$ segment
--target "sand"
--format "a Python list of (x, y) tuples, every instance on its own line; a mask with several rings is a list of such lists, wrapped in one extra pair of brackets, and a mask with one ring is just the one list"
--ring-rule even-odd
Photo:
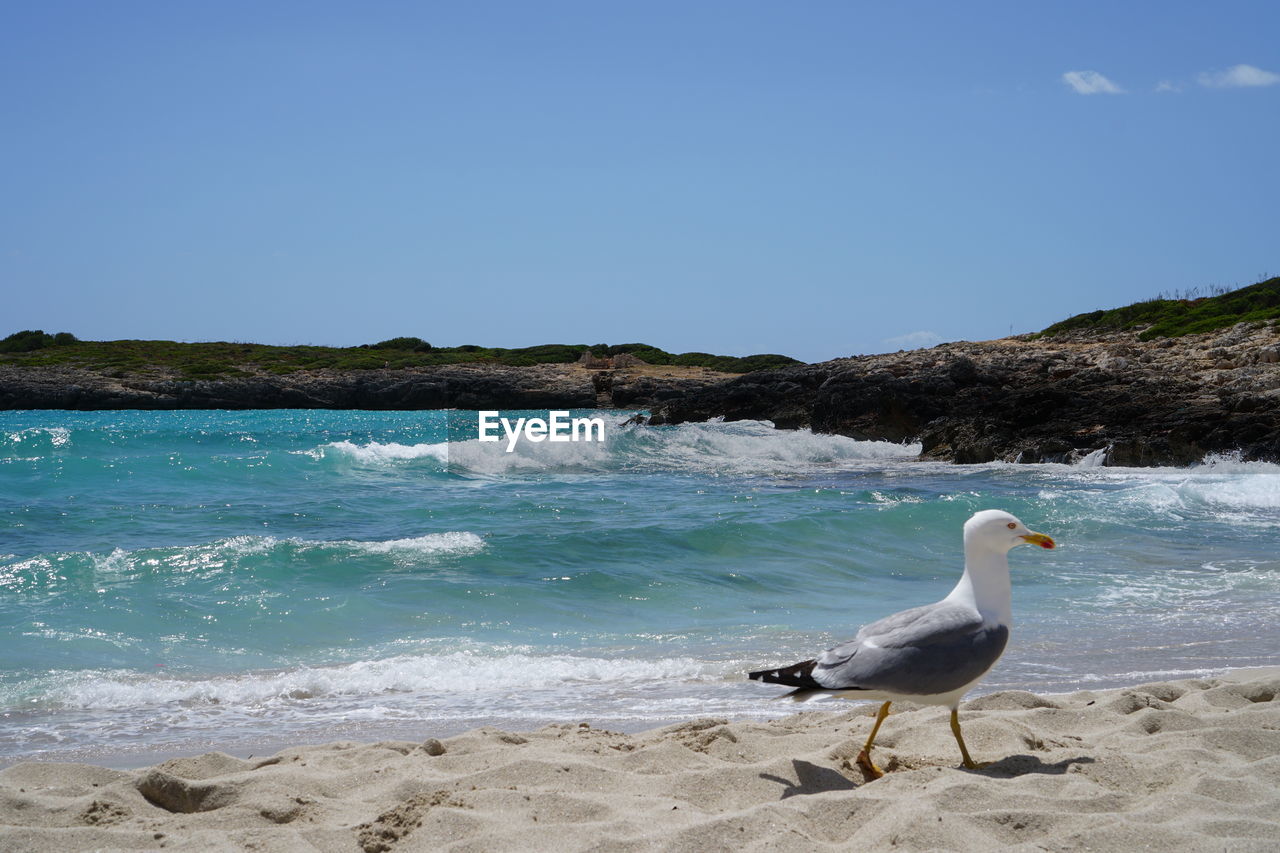
[(960, 709), (966, 737), (975, 759), (994, 762), (978, 772), (961, 769), (944, 708), (908, 709), (888, 717), (874, 755), (888, 775), (868, 782), (852, 761), (869, 730), (875, 706), (817, 703), (823, 710), (787, 715), (794, 705), (778, 704), (779, 718), (766, 723), (700, 719), (639, 734), (619, 734), (571, 722), (520, 734), (486, 728), (442, 740), (328, 744), (286, 749), (269, 758), (242, 759), (219, 753), (173, 759), (142, 770), (120, 771), (80, 764), (23, 763), (0, 772), (0, 850), (540, 851), (725, 850), (1280, 850), (1280, 672), (1272, 670), (1053, 697), (1006, 691), (982, 696)]

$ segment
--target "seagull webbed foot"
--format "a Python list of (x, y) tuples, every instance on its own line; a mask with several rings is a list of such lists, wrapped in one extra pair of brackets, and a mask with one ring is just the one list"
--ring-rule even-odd
[(884, 777), (884, 771), (875, 764), (871, 758), (868, 750), (864, 749), (856, 756), (855, 762), (863, 772), (868, 781)]

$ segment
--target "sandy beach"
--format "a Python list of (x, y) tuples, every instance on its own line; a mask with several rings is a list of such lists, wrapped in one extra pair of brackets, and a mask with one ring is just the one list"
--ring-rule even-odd
[(980, 771), (961, 770), (944, 709), (904, 707), (889, 717), (877, 741), (876, 758), (888, 775), (868, 782), (852, 761), (870, 728), (874, 704), (816, 703), (822, 710), (780, 715), (766, 723), (697, 719), (632, 736), (571, 722), (520, 733), (485, 728), (442, 740), (339, 743), (285, 749), (274, 756), (243, 759), (220, 753), (178, 758), (127, 772), (80, 764), (22, 763), (0, 772), (0, 850), (317, 850), (321, 851), (676, 850), (988, 850), (1013, 847), (1041, 850), (1280, 850), (1280, 670), (1253, 669), (1207, 678), (1052, 696), (1008, 690), (979, 697), (961, 707), (965, 736), (975, 759), (992, 763)]

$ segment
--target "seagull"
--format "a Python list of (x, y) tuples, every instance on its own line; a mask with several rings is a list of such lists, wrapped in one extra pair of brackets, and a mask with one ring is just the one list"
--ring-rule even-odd
[(1011, 513), (987, 509), (972, 516), (964, 525), (965, 570), (955, 588), (941, 601), (895, 613), (861, 628), (854, 639), (829, 649), (814, 658), (787, 667), (749, 672), (749, 679), (797, 688), (781, 697), (802, 701), (826, 695), (853, 700), (883, 701), (869, 736), (856, 761), (869, 778), (880, 778), (884, 772), (872, 762), (870, 752), (879, 729), (895, 700), (951, 707), (950, 724), (966, 768), (977, 769), (987, 765), (973, 762), (962, 736), (958, 715), (959, 700), (993, 667), (1005, 649), (1011, 623), (1011, 600), (1008, 552), (1020, 544), (1034, 544), (1050, 550), (1056, 546), (1051, 537), (1031, 531)]

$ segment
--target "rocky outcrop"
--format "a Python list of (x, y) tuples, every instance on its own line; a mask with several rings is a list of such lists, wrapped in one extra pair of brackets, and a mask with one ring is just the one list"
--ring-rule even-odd
[(923, 457), (965, 463), (994, 461), (1074, 461), (1102, 449), (1108, 465), (1181, 465), (1200, 461), (1207, 453), (1239, 451), (1245, 459), (1280, 460), (1280, 364), (1272, 358), (1279, 337), (1272, 326), (1242, 325), (1210, 334), (1140, 343), (1135, 333), (1096, 334), (1035, 340), (1025, 337), (978, 343), (947, 344), (927, 350), (846, 359), (750, 374), (685, 395), (656, 409), (650, 423), (676, 423), (711, 418), (772, 420), (778, 427), (802, 427), (864, 439), (922, 442)]
[(26, 367), (0, 366), (0, 409), (206, 409), (299, 408), (402, 410), (449, 408), (472, 409), (562, 409), (612, 407), (648, 408), (725, 379), (727, 375), (696, 368), (635, 371), (589, 371), (573, 365), (544, 365), (517, 367), (487, 364), (466, 364), (414, 369), (353, 371), (300, 371), (286, 375), (264, 373), (208, 380), (186, 380), (164, 373), (119, 377), (68, 367)]
[(800, 427), (864, 439), (921, 442), (925, 458), (971, 463), (994, 461), (1074, 461), (1099, 450), (1110, 465), (1182, 465), (1197, 462), (1210, 453), (1239, 451), (1245, 459), (1280, 460), (1280, 333), (1272, 325), (1242, 325), (1206, 334), (1141, 343), (1134, 332), (947, 344), (925, 350), (844, 359), (734, 376), (702, 369), (644, 365), (592, 370), (580, 365), (509, 366), (469, 364), (399, 370), (303, 371), (282, 376), (263, 372), (216, 380), (185, 380), (158, 372), (121, 378), (67, 367), (0, 367), (0, 409), (192, 409), (199, 408), (472, 409), (623, 408), (651, 410), (653, 425), (718, 418), (769, 420), (782, 429)]

